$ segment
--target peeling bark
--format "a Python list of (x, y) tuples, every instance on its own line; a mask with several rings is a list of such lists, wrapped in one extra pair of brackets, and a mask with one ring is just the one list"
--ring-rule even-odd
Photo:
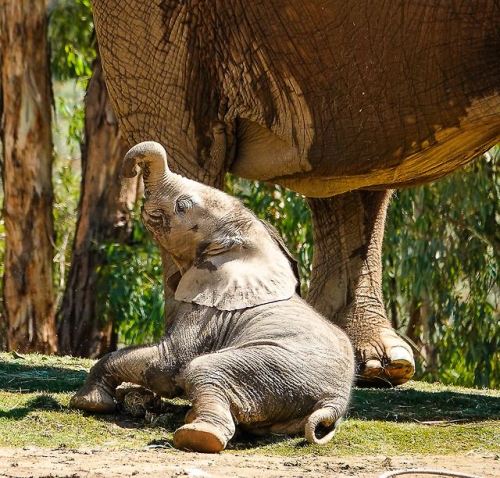
[(78, 218), (73, 247), (73, 256), (60, 313), (59, 336), (61, 353), (83, 356), (96, 357), (116, 348), (116, 335), (112, 321), (106, 322), (102, 316), (97, 298), (98, 270), (107, 260), (99, 248), (105, 241), (122, 242), (128, 238), (130, 230), (130, 209), (136, 199), (137, 191), (137, 180), (128, 180), (123, 190), (120, 175), (121, 162), (127, 150), (127, 146), (120, 135), (104, 81), (100, 59), (96, 59), (92, 77), (89, 83), (85, 100), (85, 142), (82, 148), (82, 185)]
[(422, 312), (421, 307), (420, 300), (414, 297), (410, 305), (410, 309), (409, 320), (407, 325), (405, 334), (415, 345), (418, 349), (422, 349), (423, 343), (421, 338), (422, 330)]
[(4, 312), (8, 327), (8, 347), (13, 350), (52, 353), (57, 350), (52, 272), (54, 233), (52, 212), (53, 194), (51, 180), (52, 162), (51, 107), (51, 87), (48, 57), (46, 5), (44, 0), (9, 1), (3, 0), (0, 7), (3, 59), (2, 65), (3, 127), (3, 147), (4, 165), (3, 172), (5, 229), (6, 233), (4, 285)]
[[(0, 174), (3, 178), (3, 120), (2, 122), (3, 114), (3, 94), (2, 81), (3, 61), (3, 54), (2, 56), (3, 48), (3, 23), (0, 19)], [(0, 350), (6, 350), (7, 346), (7, 322), (4, 314), (3, 297), (0, 306)]]
[(439, 376), (438, 371), (439, 371), (437, 350), (434, 346), (435, 341), (433, 338), (435, 331), (435, 326), (433, 318), (431, 302), (427, 292), (425, 290), (419, 299), (413, 299), (410, 309), (410, 319), (406, 329), (406, 335), (413, 343), (418, 350), (424, 362), (423, 365), (425, 372), (429, 373), (437, 380)]

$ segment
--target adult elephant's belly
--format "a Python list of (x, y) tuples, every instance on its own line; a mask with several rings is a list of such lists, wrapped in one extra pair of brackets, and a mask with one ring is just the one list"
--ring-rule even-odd
[[(457, 118), (455, 126), (423, 125), (421, 129), (429, 133), (418, 136), (417, 140), (408, 141), (406, 124), (415, 130), (416, 118), (411, 116), (402, 117), (400, 129), (388, 126), (382, 135), (378, 128), (370, 138), (369, 125), (357, 138), (344, 138), (335, 131), (335, 121), (326, 127), (317, 127), (313, 116), (309, 127), (305, 132), (292, 127), (289, 131), (276, 132), (251, 120), (239, 120), (236, 157), (230, 170), (241, 177), (273, 182), (310, 197), (327, 197), (358, 189), (375, 189), (408, 186), (435, 180), (464, 165), (500, 141), (500, 98), (497, 94), (471, 102), (463, 117)], [(366, 125), (372, 121), (367, 114)], [(324, 120), (318, 123), (325, 124)]]

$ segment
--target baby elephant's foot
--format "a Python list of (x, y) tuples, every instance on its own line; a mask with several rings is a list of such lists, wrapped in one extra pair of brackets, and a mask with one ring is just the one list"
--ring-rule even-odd
[(189, 424), (193, 422), (197, 417), (195, 412), (193, 408), (190, 408), (185, 415), (185, 416), (184, 420), (185, 424)]
[(78, 409), (95, 413), (110, 413), (115, 411), (116, 407), (116, 403), (112, 395), (102, 385), (98, 384), (89, 385), (85, 384), (71, 399), (69, 405), (72, 408)]
[(174, 434), (174, 445), (176, 448), (206, 453), (216, 453), (225, 449), (228, 440), (223, 431), (214, 425), (203, 421), (196, 420), (191, 423), (185, 425), (176, 430)]
[(117, 402), (123, 409), (127, 413), (135, 417), (144, 417), (147, 412), (161, 413), (161, 398), (157, 395), (144, 387), (130, 383), (124, 383), (115, 389), (115, 397)]

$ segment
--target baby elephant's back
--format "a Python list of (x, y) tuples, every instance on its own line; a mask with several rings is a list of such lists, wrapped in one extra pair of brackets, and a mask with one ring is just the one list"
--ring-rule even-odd
[[(296, 295), (292, 299), (262, 305), (232, 314), (219, 351), (212, 355), (217, 364), (224, 372), (217, 377), (228, 375), (233, 378), (222, 384), (225, 390), (231, 390), (232, 412), (238, 423), (247, 425), (253, 429), (263, 429), (278, 433), (295, 433), (305, 430), (308, 440), (317, 443), (330, 439), (336, 422), (346, 411), (354, 375), (354, 359), (351, 345), (345, 333), (325, 320)], [(328, 433), (324, 438), (316, 437), (316, 431), (321, 422)], [(209, 362), (209, 357), (203, 356), (203, 366), (210, 370), (214, 367)]]
[(283, 347), (288, 348), (297, 356), (304, 352), (312, 359), (312, 355), (322, 356), (327, 353), (330, 358), (344, 359), (348, 362), (354, 362), (352, 346), (346, 333), (323, 317), (298, 296), (294, 296), (288, 300), (266, 304), (246, 310), (234, 324), (234, 327), (227, 339), (233, 343), (227, 345), (235, 346), (249, 342), (266, 341), (273, 341)]
[(352, 347), (347, 336), (343, 331), (326, 320), (300, 298), (296, 296), (289, 300), (259, 306), (242, 314), (228, 337), (228, 346), (237, 348), (258, 347), (260, 357), (268, 365), (273, 362), (277, 377), (270, 379), (277, 382), (283, 392), (286, 388), (296, 401), (298, 391), (306, 403), (308, 401), (316, 402), (324, 397), (342, 396), (347, 402), (354, 376), (354, 357)]

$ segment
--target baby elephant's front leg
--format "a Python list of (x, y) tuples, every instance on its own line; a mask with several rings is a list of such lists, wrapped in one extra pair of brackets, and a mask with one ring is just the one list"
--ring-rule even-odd
[(98, 413), (110, 413), (116, 409), (115, 390), (122, 382), (129, 382), (143, 386), (162, 396), (170, 396), (175, 388), (173, 378), (166, 369), (166, 362), (161, 353), (158, 345), (143, 347), (132, 347), (108, 354), (98, 361), (91, 369), (83, 387), (71, 398), (70, 407)]

